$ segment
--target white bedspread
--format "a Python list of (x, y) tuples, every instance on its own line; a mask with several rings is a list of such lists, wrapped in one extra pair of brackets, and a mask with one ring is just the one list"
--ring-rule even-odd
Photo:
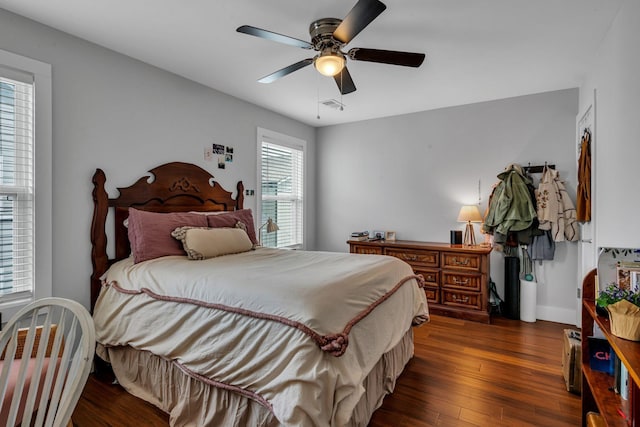
[[(104, 286), (94, 310), (97, 341), (106, 346), (128, 345), (140, 350), (146, 350), (179, 364), (186, 371), (223, 385), (238, 387), (267, 405), (282, 424), (296, 426), (340, 426), (345, 424), (364, 390), (362, 382), (379, 358), (397, 344), (414, 320), (423, 321), (428, 317), (426, 298), (415, 279), (411, 279), (354, 326), (348, 334), (348, 345), (344, 353), (337, 357), (320, 349), (318, 343), (300, 329), (277, 321), (256, 318), (245, 313), (252, 312), (275, 316), (306, 326), (321, 336), (342, 333), (346, 325), (413, 272), (409, 265), (393, 257), (281, 250), (263, 248), (253, 251), (199, 261), (190, 261), (186, 257), (170, 256), (135, 264), (130, 258), (114, 264), (105, 275), (104, 282), (116, 286)], [(205, 306), (217, 304), (247, 312), (242, 314)]]

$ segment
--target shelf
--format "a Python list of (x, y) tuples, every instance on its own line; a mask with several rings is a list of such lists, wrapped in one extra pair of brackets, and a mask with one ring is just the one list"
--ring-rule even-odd
[(613, 376), (607, 374), (603, 372), (594, 371), (588, 366), (582, 365), (583, 377), (587, 380), (588, 384), (598, 408), (598, 411), (605, 420), (607, 426), (614, 426), (627, 427), (628, 425), (626, 421), (617, 410), (621, 410), (625, 414), (629, 414), (628, 401), (622, 400), (619, 395), (613, 391)]
[[(640, 343), (623, 339), (615, 336), (611, 332), (610, 320), (597, 314), (594, 298), (595, 290), (594, 286), (595, 276), (595, 269), (585, 277), (583, 282), (582, 319), (583, 340), (582, 345), (582, 372), (583, 376), (582, 391), (582, 404), (583, 426), (585, 422), (586, 413), (590, 411), (596, 411), (600, 413), (606, 426), (621, 427), (637, 425), (640, 412), (640, 392), (638, 388), (640, 381)], [(624, 400), (613, 391), (614, 377), (603, 372), (595, 371), (590, 368), (590, 357), (588, 336), (592, 334), (596, 324), (619, 359), (628, 368), (630, 389), (628, 400)]]
[(640, 343), (623, 339), (615, 336), (611, 334), (610, 322), (609, 319), (598, 315), (595, 310), (595, 304), (593, 301), (583, 300), (583, 304), (601, 330), (620, 359), (624, 363), (628, 370), (630, 376), (635, 384), (640, 384)]

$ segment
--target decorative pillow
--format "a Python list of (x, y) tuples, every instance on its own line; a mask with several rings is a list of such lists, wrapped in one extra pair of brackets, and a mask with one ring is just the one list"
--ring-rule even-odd
[(189, 259), (196, 260), (201, 260), (231, 254), (249, 251), (253, 248), (253, 244), (245, 231), (240, 228), (218, 228), (184, 227), (178, 227), (171, 233), (174, 238), (182, 242), (183, 247), (186, 252)]
[(180, 243), (173, 238), (171, 234), (175, 228), (183, 226), (207, 227), (207, 216), (188, 213), (156, 213), (129, 208), (128, 227), (128, 235), (135, 263), (170, 255), (184, 255), (184, 251)]
[(240, 210), (206, 215), (208, 223), (208, 227), (213, 228), (230, 228), (235, 227), (237, 222), (242, 222), (246, 227), (246, 231), (252, 243), (257, 245), (258, 241), (255, 228), (251, 209), (244, 209)]

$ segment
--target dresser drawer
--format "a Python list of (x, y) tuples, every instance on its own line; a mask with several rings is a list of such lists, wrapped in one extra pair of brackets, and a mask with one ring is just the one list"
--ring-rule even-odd
[(351, 244), (350, 247), (350, 252), (352, 253), (363, 254), (367, 254), (382, 255), (383, 253), (383, 248), (380, 246), (359, 245), (355, 244)]
[(351, 253), (378, 254), (392, 256), (406, 262), (416, 275), (422, 275), (425, 281), (423, 289), (429, 305), (430, 312), (437, 315), (444, 315), (472, 321), (490, 322), (488, 281), (490, 276), (490, 247), (453, 245), (441, 242), (425, 242), (408, 240), (356, 241), (348, 240)]
[(439, 279), (439, 271), (436, 269), (431, 269), (418, 267), (413, 269), (415, 274), (421, 274), (424, 278), (426, 286), (436, 287), (435, 288), (439, 287), (440, 280)]
[(439, 303), (439, 295), (440, 293), (438, 288), (429, 287), (425, 287), (424, 289), (426, 296), (428, 302), (433, 303)]
[(483, 310), (483, 299), (480, 293), (467, 292), (463, 291), (446, 289), (442, 289), (442, 304), (450, 306), (464, 307), (464, 308), (476, 310)]
[(442, 277), (441, 284), (443, 288), (456, 288), (475, 291), (480, 291), (482, 287), (482, 275), (470, 273), (466, 273), (457, 271), (444, 271), (441, 273)]
[(473, 254), (464, 254), (453, 252), (442, 252), (441, 257), (441, 264), (442, 268), (449, 268), (458, 270), (481, 271), (481, 255)]
[(439, 267), (439, 252), (435, 251), (424, 250), (385, 248), (385, 255), (393, 256), (402, 260), (414, 266), (435, 267)]

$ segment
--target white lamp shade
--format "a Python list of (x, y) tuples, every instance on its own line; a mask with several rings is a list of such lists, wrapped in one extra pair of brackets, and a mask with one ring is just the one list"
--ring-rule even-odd
[(266, 231), (267, 233), (271, 233), (279, 230), (279, 228), (277, 224), (270, 218), (268, 218), (266, 225)]
[(460, 210), (457, 220), (459, 222), (482, 222), (482, 217), (480, 213), (477, 205), (464, 205)]

